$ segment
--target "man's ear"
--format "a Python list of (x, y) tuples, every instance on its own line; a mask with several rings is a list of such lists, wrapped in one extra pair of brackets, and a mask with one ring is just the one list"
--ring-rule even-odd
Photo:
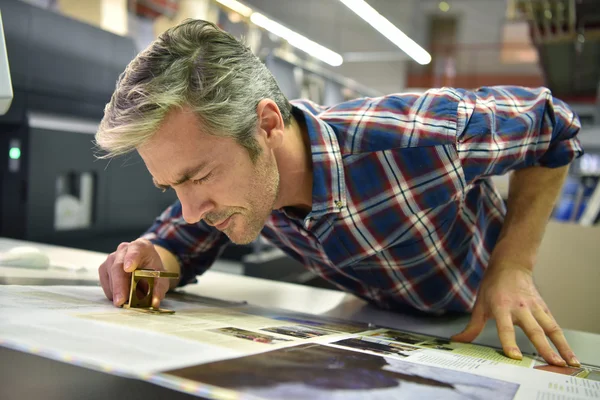
[(267, 145), (272, 149), (279, 147), (283, 143), (284, 123), (281, 113), (276, 103), (270, 99), (264, 99), (259, 102), (257, 106), (258, 126), (259, 130), (258, 134), (262, 135)]

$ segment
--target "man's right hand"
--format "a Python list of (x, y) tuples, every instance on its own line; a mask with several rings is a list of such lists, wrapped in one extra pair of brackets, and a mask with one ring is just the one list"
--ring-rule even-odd
[[(162, 260), (153, 244), (147, 240), (141, 238), (129, 243), (125, 241), (119, 245), (116, 251), (110, 254), (106, 260), (99, 268), (99, 276), (102, 287), (107, 298), (112, 301), (115, 306), (120, 307), (128, 301), (130, 291), (131, 279), (131, 273), (137, 269), (150, 269), (160, 271), (165, 271)], [(153, 307), (158, 308), (160, 303), (164, 297), (169, 288), (170, 283), (168, 278), (155, 278), (152, 302)]]

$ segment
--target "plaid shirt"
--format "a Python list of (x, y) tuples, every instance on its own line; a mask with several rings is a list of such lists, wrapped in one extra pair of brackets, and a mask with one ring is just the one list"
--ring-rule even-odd
[[(488, 177), (529, 166), (561, 167), (583, 153), (576, 136), (580, 128), (578, 117), (562, 102), (552, 97), (549, 90), (514, 87), (486, 87), (474, 92), (452, 88), (434, 89), (421, 94), (406, 93), (374, 98), (362, 98), (327, 108), (307, 101), (292, 101), (294, 116), (305, 119), (311, 144), (313, 168), (313, 209), (303, 220), (282, 210), (274, 210), (262, 230), (262, 235), (310, 270), (343, 289), (387, 309), (413, 308), (433, 312), (448, 310), (467, 311), (472, 309), (478, 287), (503, 224), (505, 204)], [(182, 284), (194, 282), (196, 276), (207, 270), (229, 241), (224, 234), (204, 223), (186, 224), (182, 217), (181, 205), (177, 202), (162, 214), (144, 236), (175, 254), (182, 266)]]

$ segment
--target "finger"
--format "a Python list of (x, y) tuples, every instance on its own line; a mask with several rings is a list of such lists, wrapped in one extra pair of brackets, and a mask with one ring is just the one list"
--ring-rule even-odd
[(486, 320), (485, 314), (482, 307), (476, 304), (473, 311), (471, 318), (466, 328), (460, 333), (451, 337), (451, 340), (461, 342), (471, 342), (477, 338), (485, 326)]
[(113, 263), (110, 267), (110, 277), (112, 284), (113, 302), (115, 306), (119, 307), (123, 305), (127, 300), (129, 293), (131, 282), (131, 275), (123, 270), (123, 260), (128, 249), (125, 247), (117, 251)]
[(559, 366), (566, 366), (566, 363), (550, 346), (543, 329), (533, 316), (529, 310), (523, 310), (518, 316), (518, 323), (535, 347), (539, 353), (549, 364), (553, 364)]
[(143, 267), (142, 262), (140, 255), (140, 250), (133, 243), (129, 249), (128, 249), (126, 254), (123, 260), (123, 270), (126, 272), (132, 272), (137, 269)]
[(127, 272), (131, 272), (139, 268), (147, 268), (158, 269), (158, 266), (146, 265), (148, 261), (149, 256), (152, 251), (155, 251), (154, 248), (148, 240), (138, 239), (130, 244), (127, 249), (127, 253), (124, 259), (124, 270)]
[(114, 295), (112, 291), (112, 282), (111, 275), (109, 270), (107, 270), (108, 274), (108, 278), (109, 286), (111, 293), (111, 301), (114, 300)]
[(113, 297), (107, 267), (108, 258), (99, 268), (98, 270), (100, 283), (103, 290), (107, 299), (111, 300), (112, 302)]
[(115, 264), (122, 265), (123, 263), (124, 258), (127, 253), (128, 245), (130, 245), (126, 242), (123, 242), (118, 246), (116, 251), (113, 253), (114, 255), (113, 261), (111, 267)]
[(155, 278), (155, 283), (152, 300), (152, 307), (159, 308), (161, 302), (164, 298), (169, 288), (170, 283), (168, 278)]
[(552, 315), (546, 312), (541, 307), (533, 311), (533, 316), (557, 349), (562, 357), (569, 365), (578, 367), (581, 365), (574, 353), (568, 344), (566, 339), (561, 329)]
[(495, 310), (495, 316), (498, 334), (505, 355), (511, 358), (519, 360), (523, 358), (522, 354), (516, 342), (515, 330), (512, 318), (507, 309)]

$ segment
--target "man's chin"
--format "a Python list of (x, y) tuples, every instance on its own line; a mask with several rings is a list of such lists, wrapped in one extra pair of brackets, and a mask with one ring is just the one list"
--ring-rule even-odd
[(226, 232), (224, 233), (227, 235), (231, 242), (237, 245), (246, 245), (251, 243), (258, 238), (259, 235), (242, 235), (230, 234)]
[(246, 229), (234, 229), (238, 227), (232, 227), (223, 231), (228, 237), (231, 241), (233, 243), (237, 245), (246, 245), (251, 243), (259, 237), (260, 233), (260, 229), (256, 232), (251, 232)]
[(232, 243), (233, 243), (236, 245), (247, 245), (253, 242), (258, 236), (249, 239), (247, 238), (237, 240), (234, 238), (228, 236)]

